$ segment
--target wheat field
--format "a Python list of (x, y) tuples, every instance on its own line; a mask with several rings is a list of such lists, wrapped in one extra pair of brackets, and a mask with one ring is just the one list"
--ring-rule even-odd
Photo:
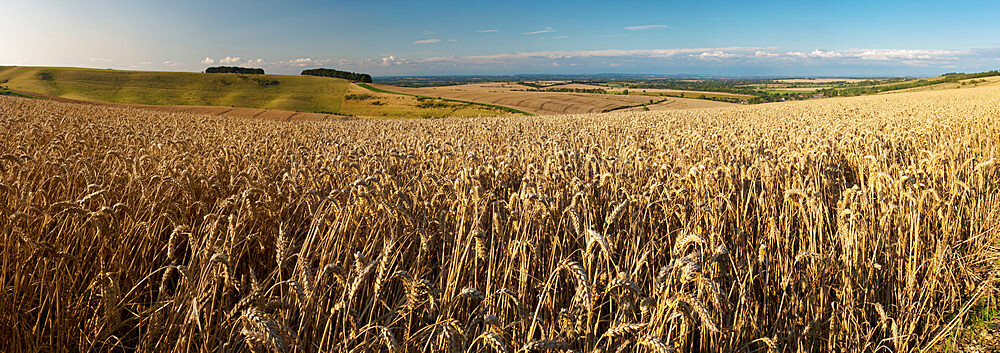
[(963, 332), (969, 317), (984, 305), (996, 305), (1000, 266), (1000, 88), (980, 88), (703, 110), (467, 119), (282, 122), (75, 105), (0, 96), (0, 350), (12, 352), (114, 351), (225, 352), (558, 352), (911, 352), (997, 344)]

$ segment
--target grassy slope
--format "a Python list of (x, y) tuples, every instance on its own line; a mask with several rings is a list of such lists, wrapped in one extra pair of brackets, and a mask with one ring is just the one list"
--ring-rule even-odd
[[(305, 76), (263, 75), (265, 79), (279, 81), (278, 85), (262, 86), (252, 79), (258, 75), (213, 74), (170, 72), (125, 71), (96, 69), (39, 67), (0, 67), (0, 81), (9, 80), (4, 85), (14, 89), (75, 99), (128, 104), (229, 106), (311, 112), (340, 112), (348, 82), (340, 79)], [(51, 79), (45, 79), (46, 73)]]
[(1000, 75), (980, 78), (963, 80), (958, 82), (945, 82), (927, 86), (882, 92), (878, 94), (886, 94), (906, 92), (913, 92), (937, 90), (966, 88), (983, 87), (996, 85), (1000, 84)]

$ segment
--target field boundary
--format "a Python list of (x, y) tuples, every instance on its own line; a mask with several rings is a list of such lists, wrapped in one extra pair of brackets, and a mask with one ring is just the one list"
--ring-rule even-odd
[(662, 103), (668, 100), (667, 98), (666, 98), (661, 99), (661, 100), (653, 102), (643, 103), (635, 105), (631, 105), (621, 106), (604, 110), (601, 113), (613, 112), (614, 111), (632, 108), (639, 107), (648, 106), (656, 104)]
[(374, 87), (364, 83), (355, 83), (359, 86), (374, 92), (393, 94), (417, 97), (418, 98), (435, 99), (439, 99), (444, 101), (455, 102), (477, 105), (500, 109), (509, 112), (531, 116), (535, 116), (535, 114), (509, 107), (493, 104), (469, 101), (455, 99), (436, 97), (390, 91)]

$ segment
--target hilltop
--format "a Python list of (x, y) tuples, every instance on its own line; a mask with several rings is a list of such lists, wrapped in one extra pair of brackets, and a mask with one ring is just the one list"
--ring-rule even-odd
[[(0, 68), (0, 84), (14, 90), (45, 96), (93, 102), (150, 106), (183, 106), (248, 108), (285, 111), (282, 116), (298, 112), (348, 115), (352, 116), (414, 118), (484, 116), (501, 115), (509, 112), (503, 108), (458, 102), (429, 102), (425, 99), (396, 96), (382, 97), (345, 79), (302, 75), (273, 75), (140, 71), (55, 67), (27, 67), (9, 66)], [(173, 110), (192, 111), (181, 107)]]
[(347, 80), (301, 76), (269, 75), (211, 74), (179, 72), (127, 71), (98, 69), (43, 67), (0, 67), (0, 82), (13, 89), (72, 99), (123, 104), (223, 106), (313, 112), (339, 112), (348, 84)]

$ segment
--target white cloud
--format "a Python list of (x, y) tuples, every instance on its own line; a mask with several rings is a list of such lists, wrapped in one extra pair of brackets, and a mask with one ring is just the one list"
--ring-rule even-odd
[(436, 34), (435, 32), (428, 30), (424, 30), (426, 31), (423, 31), (419, 34), (422, 35), (427, 36)]
[(566, 35), (561, 35), (557, 36), (549, 37), (552, 39), (561, 39), (570, 38)]
[(616, 49), (602, 50), (551, 51), (517, 52), (488, 55), (458, 57), (452, 56), (427, 58), (414, 60), (414, 62), (422, 62), (426, 63), (437, 62), (457, 62), (481, 64), (496, 63), (506, 63), (514, 61), (522, 61), (536, 59), (543, 59), (547, 61), (553, 59), (605, 58), (643, 57), (654, 58), (666, 58), (686, 54), (700, 54), (705, 52), (724, 51), (718, 55), (728, 52), (740, 51), (744, 52), (771, 48), (741, 47), (727, 47), (725, 48), (692, 48), (621, 50)]
[(214, 64), (215, 62), (215, 60), (209, 57), (206, 57), (205, 59), (200, 62), (203, 64)]
[(457, 42), (457, 40), (453, 39), (449, 39), (446, 41), (451, 42)]
[(733, 53), (726, 52), (721, 50), (714, 50), (710, 51), (705, 51), (698, 55), (699, 58), (706, 59), (726, 59), (737, 58), (742, 57), (742, 55)]
[(88, 59), (92, 62), (111, 63), (115, 60), (109, 59), (96, 57), (92, 57)]
[(434, 38), (430, 38), (432, 39), (417, 40), (412, 43), (414, 44), (427, 44), (440, 42), (440, 39)]
[(296, 58), (298, 59), (293, 59), (286, 62), (282, 62), (282, 63), (290, 66), (301, 67), (312, 65), (314, 64), (314, 60), (311, 58)]
[(829, 51), (818, 49), (815, 50), (808, 54), (808, 56), (812, 57), (823, 58), (833, 58), (840, 57), (842, 54), (838, 52), (833, 51)]
[(484, 30), (478, 30), (474, 32), (481, 33), (488, 33), (499, 32), (499, 30), (493, 29), (488, 29)]
[[(410, 62), (408, 60), (402, 59), (392, 55), (382, 57), (380, 61), (382, 66), (398, 65), (402, 65)], [(349, 64), (347, 63), (343, 63), (342, 61), (342, 64)]]
[(162, 64), (165, 66), (171, 67), (175, 67), (183, 65), (182, 63), (168, 60), (167, 61), (163, 61)]
[(232, 57), (228, 56), (224, 58), (217, 61), (221, 64), (236, 64), (240, 62), (240, 57)]
[(667, 28), (667, 25), (657, 24), (653, 24), (651, 25), (647, 25), (629, 26), (623, 27), (623, 29), (631, 31), (643, 30), (656, 29), (663, 28)]
[(546, 33), (554, 32), (555, 30), (550, 27), (547, 27), (544, 29), (536, 31), (528, 32), (523, 33), (523, 35), (532, 35)]

